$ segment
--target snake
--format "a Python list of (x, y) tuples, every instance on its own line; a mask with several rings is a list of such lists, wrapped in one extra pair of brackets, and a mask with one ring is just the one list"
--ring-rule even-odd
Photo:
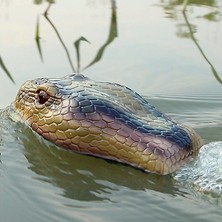
[(174, 172), (197, 156), (200, 148), (203, 144), (201, 137), (191, 128), (172, 119), (159, 110), (136, 92), (126, 86), (116, 83), (95, 81), (79, 73), (75, 73), (59, 78), (39, 78), (27, 81), (21, 86), (13, 103), (14, 108), (31, 129), (42, 137), (58, 146), (75, 152), (81, 154), (89, 155), (125, 164), (142, 170), (146, 172), (164, 175)]

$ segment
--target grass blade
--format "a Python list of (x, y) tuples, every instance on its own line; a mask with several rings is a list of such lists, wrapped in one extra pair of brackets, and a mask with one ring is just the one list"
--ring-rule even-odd
[(75, 41), (74, 44), (76, 50), (77, 62), (77, 72), (81, 71), (80, 70), (80, 42), (83, 41), (90, 43), (85, 37), (81, 37)]
[(36, 27), (35, 38), (39, 54), (42, 62), (43, 62), (43, 57), (41, 48), (40, 39), (41, 39), (40, 36), (40, 31), (39, 22), (39, 18), (38, 16), (37, 21)]
[(12, 82), (15, 83), (15, 82), (10, 73), (6, 67), (0, 55), (0, 65), (1, 67), (7, 75)]

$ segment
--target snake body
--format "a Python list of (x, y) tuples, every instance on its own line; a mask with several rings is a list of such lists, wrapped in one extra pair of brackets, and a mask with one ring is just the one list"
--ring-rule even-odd
[(15, 107), (31, 128), (46, 139), (61, 147), (80, 153), (117, 161), (123, 163), (139, 168), (145, 171), (160, 174), (167, 174), (173, 172), (196, 156), (201, 145), (201, 139), (194, 130), (171, 119), (159, 111), (147, 101), (134, 91), (125, 86), (119, 84), (106, 82), (96, 82), (80, 74), (72, 74), (59, 79), (41, 78), (25, 82), (21, 87), (14, 102)]

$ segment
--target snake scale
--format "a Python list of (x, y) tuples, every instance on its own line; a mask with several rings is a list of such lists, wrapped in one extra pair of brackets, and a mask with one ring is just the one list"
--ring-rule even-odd
[(31, 128), (46, 139), (61, 147), (71, 150), (78, 153), (90, 155), (127, 164), (145, 171), (160, 174), (168, 174), (173, 172), (196, 156), (202, 144), (201, 140), (198, 134), (192, 129), (171, 119), (157, 109), (137, 93), (125, 86), (119, 84), (107, 82), (96, 82), (80, 74), (73, 74), (60, 78), (40, 78), (26, 82), (21, 87), (14, 102), (14, 107)]

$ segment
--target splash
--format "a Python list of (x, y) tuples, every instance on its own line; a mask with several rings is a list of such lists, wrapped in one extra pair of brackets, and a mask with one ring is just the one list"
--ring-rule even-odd
[(193, 187), (196, 190), (212, 198), (222, 198), (222, 140), (217, 142), (212, 142), (203, 146), (200, 151), (198, 157), (190, 163), (186, 165), (174, 174), (174, 178), (179, 182), (181, 182), (187, 186)]

